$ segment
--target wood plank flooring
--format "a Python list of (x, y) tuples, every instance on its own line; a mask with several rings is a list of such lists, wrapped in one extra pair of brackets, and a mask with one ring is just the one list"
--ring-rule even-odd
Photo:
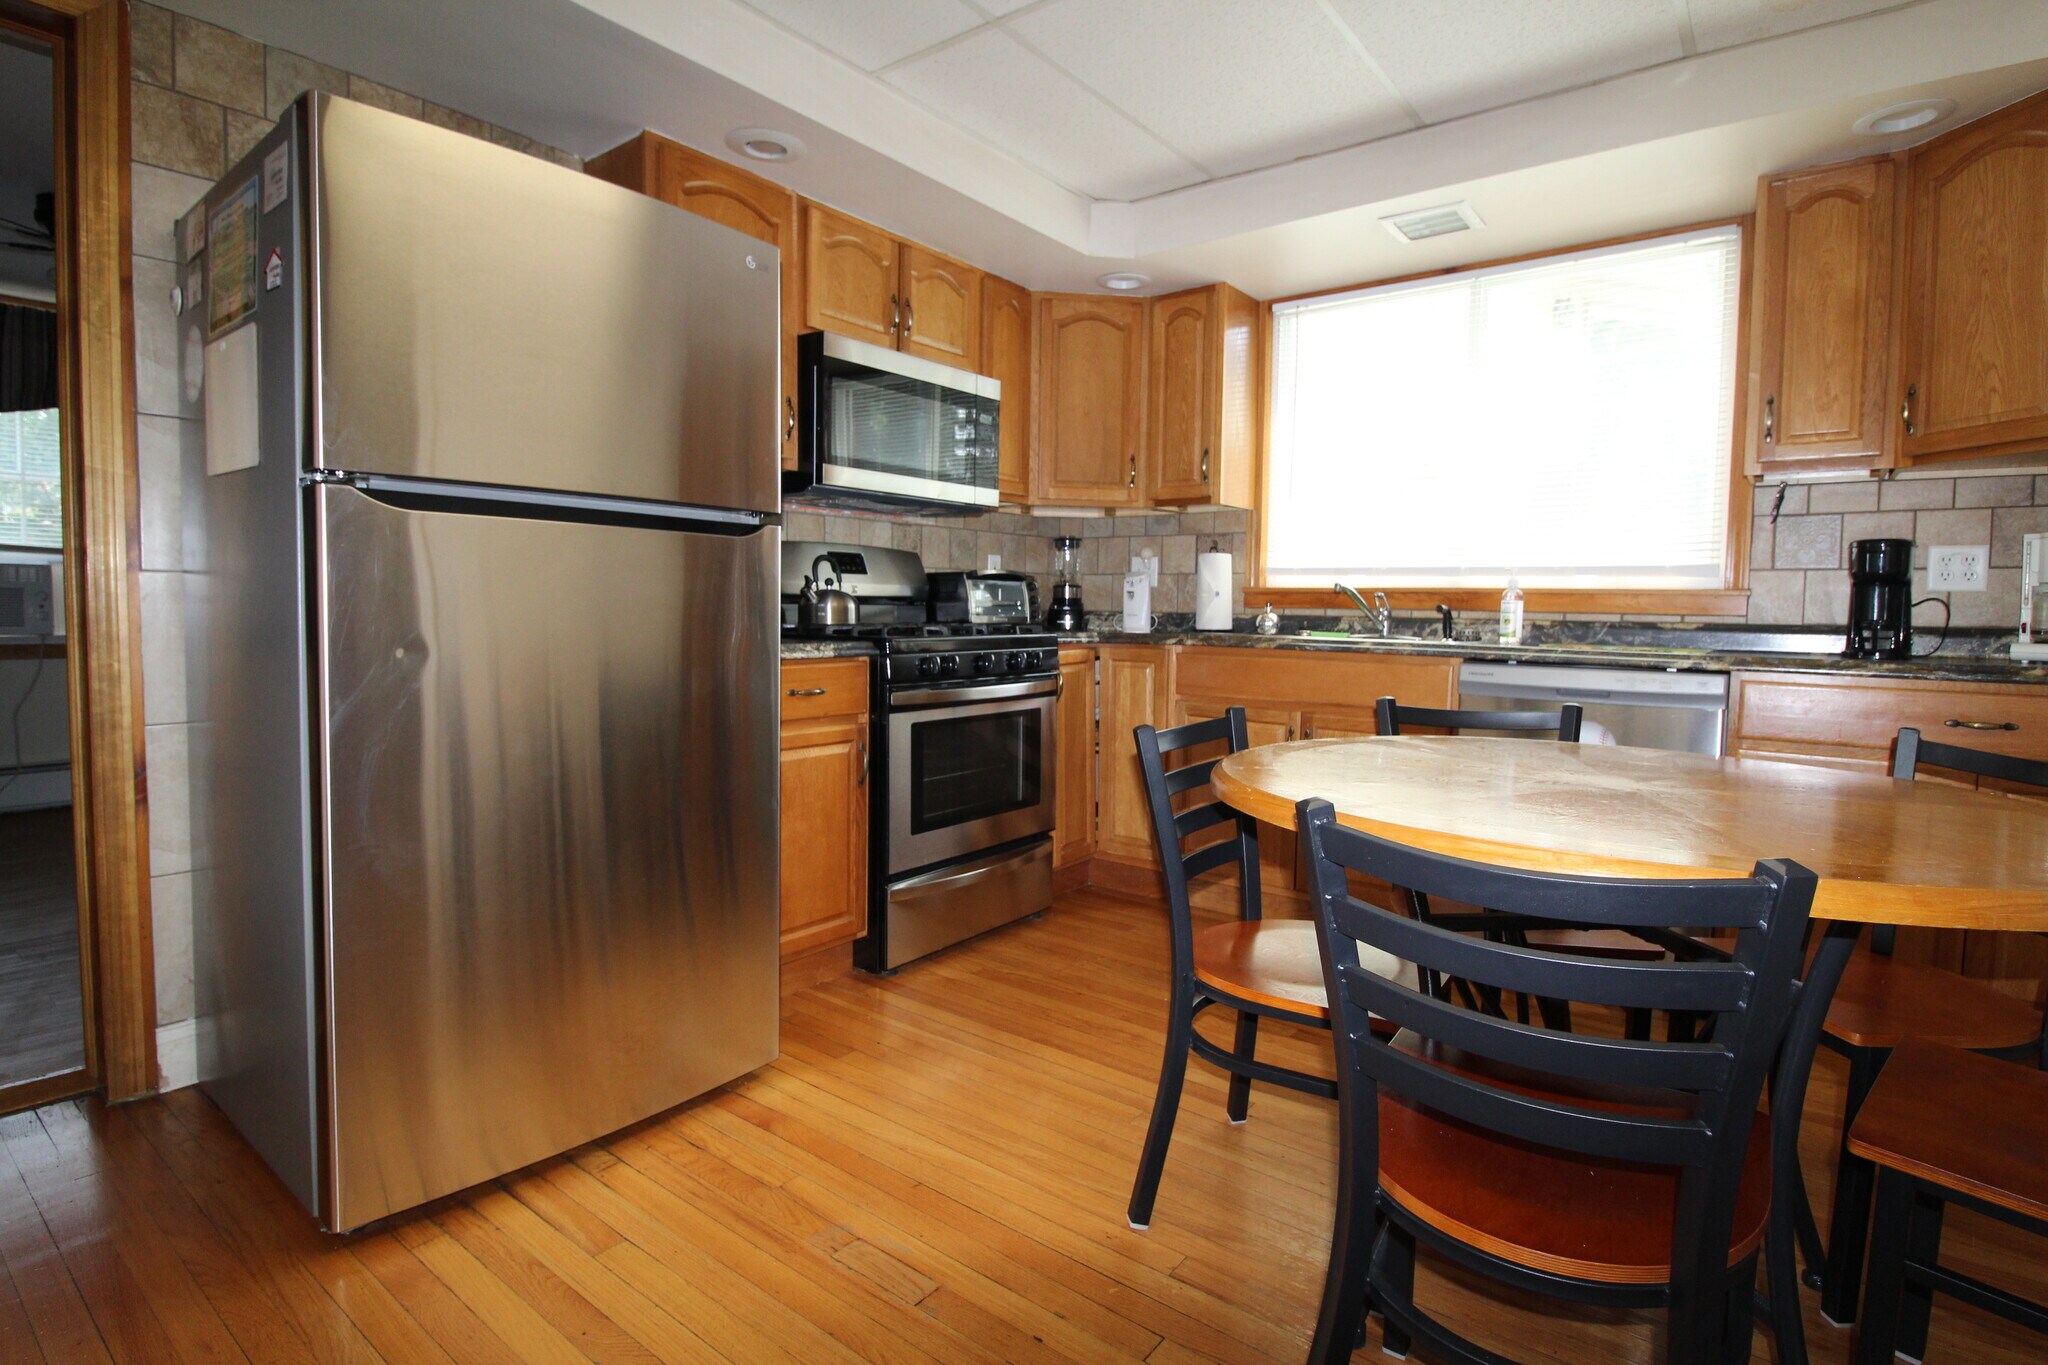
[[(1048, 913), (888, 978), (837, 979), (786, 999), (782, 1059), (757, 1074), (623, 1133), (346, 1238), (324, 1237), (197, 1090), (117, 1108), (80, 1100), (0, 1119), (0, 1362), (653, 1362), (1151, 1362), (1297, 1362), (1305, 1357), (1329, 1230), (1335, 1115), (1327, 1102), (1258, 1089), (1247, 1125), (1228, 1125), (1219, 1075), (1195, 1064), (1151, 1230), (1128, 1230), (1122, 1212), (1153, 1088), (1163, 1027), (1166, 936), (1157, 906), (1078, 891)], [(1424, 1264), (1419, 1295), (1480, 1339), (1532, 1362), (1652, 1361), (1654, 1318), (1517, 1301)], [(1952, 1212), (1947, 1252), (1960, 1266), (2036, 1296), (2048, 1293), (2048, 1257), (2016, 1232)], [(2039, 1362), (2043, 1344), (1987, 1316), (1944, 1302), (1936, 1308), (1931, 1361)], [(1824, 1060), (1809, 1127), (1809, 1178), (1824, 1192), (1841, 1074)], [(1269, 1025), (1274, 1060), (1314, 1066), (1324, 1041)], [(1846, 1361), (1851, 1336), (1823, 1325), (1808, 1294), (1808, 1324), (1821, 1362)]]
[(0, 813), (0, 1087), (76, 1069), (85, 1065), (71, 808), (56, 809)]

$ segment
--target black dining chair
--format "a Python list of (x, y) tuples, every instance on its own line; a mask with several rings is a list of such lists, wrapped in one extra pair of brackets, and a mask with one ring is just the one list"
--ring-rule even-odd
[[(1330, 803), (1312, 798), (1298, 807), (1330, 1000), (1340, 1108), (1340, 1166), (1334, 1234), (1310, 1365), (1348, 1361), (1368, 1309), (1382, 1315), (1385, 1351), (1402, 1356), (1418, 1341), (1431, 1359), (1502, 1362), (1417, 1306), (1413, 1290), (1417, 1246), (1505, 1285), (1578, 1303), (1664, 1310), (1668, 1365), (1726, 1365), (1749, 1358), (1757, 1268), (1770, 1200), (1770, 1119), (1757, 1106), (1789, 1017), (1815, 875), (1788, 861), (1759, 862), (1745, 879), (1635, 880), (1569, 876), (1495, 867), (1422, 851), (1338, 826)], [(1731, 959), (1643, 962), (1537, 950), (1450, 931), (1353, 897), (1350, 872), (1538, 920), (1633, 928), (1720, 928), (1735, 935)], [(1460, 1007), (1360, 967), (1363, 952), (1384, 953), (1495, 989), (1619, 1008), (1691, 1011), (1709, 1022), (1697, 1036), (1679, 1040), (1622, 1040), (1522, 1024)], [(1388, 1042), (1372, 1030), (1374, 1016), (1401, 1030)]]
[[(1171, 959), (1170, 1005), (1163, 1063), (1126, 1217), (1133, 1228), (1148, 1227), (1180, 1101), (1190, 1052), (1231, 1073), (1226, 1108), (1231, 1123), (1245, 1122), (1251, 1083), (1254, 1079), (1329, 1099), (1337, 1093), (1330, 1079), (1256, 1060), (1259, 1019), (1268, 1018), (1317, 1029), (1328, 1028), (1321, 962), (1313, 926), (1308, 920), (1263, 918), (1257, 821), (1214, 799), (1189, 805), (1182, 798), (1208, 793), (1211, 770), (1223, 756), (1248, 748), (1245, 709), (1233, 706), (1220, 718), (1161, 731), (1147, 724), (1134, 731), (1151, 823), (1166, 885)], [(1238, 917), (1196, 928), (1189, 884), (1207, 873), (1234, 867), (1238, 885)], [(1220, 1005), (1236, 1013), (1233, 1048), (1227, 1051), (1195, 1030), (1195, 1021), (1206, 1009)], [(1205, 749), (1211, 756), (1168, 769), (1169, 758)], [(1218, 830), (1222, 836), (1188, 847), (1190, 837)], [(1398, 973), (1400, 964), (1382, 958), (1380, 968)]]
[[(1799, 1232), (1809, 1269), (1806, 1282), (1821, 1288), (1822, 1314), (1839, 1326), (1855, 1320), (1872, 1207), (1874, 1167), (1851, 1149), (1849, 1134), (1867, 1097), (1895, 1047), (1908, 1038), (1920, 1038), (2002, 1059), (2048, 1068), (2048, 1014), (2030, 1002), (1953, 971), (1895, 958), (1896, 926), (1873, 926), (1868, 949), (1852, 956), (1830, 1003), (1820, 1042), (1849, 1060), (1845, 1110), (1825, 1252), (1821, 1251), (1811, 1213), (1801, 1204)], [(2048, 788), (2048, 764), (1927, 740), (1913, 727), (1897, 732), (1890, 772), (1895, 779), (1910, 781), (1929, 768), (2038, 788)], [(1899, 1328), (1904, 1353), (1917, 1357), (1927, 1331), (1927, 1298), (1920, 1296), (1909, 1306)], [(1932, 1215), (1938, 1236), (1939, 1208)]]

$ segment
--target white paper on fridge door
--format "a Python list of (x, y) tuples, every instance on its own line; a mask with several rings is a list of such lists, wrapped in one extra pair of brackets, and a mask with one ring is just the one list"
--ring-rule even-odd
[(209, 477), (257, 466), (259, 459), (258, 328), (244, 324), (206, 346), (204, 387), (206, 468)]

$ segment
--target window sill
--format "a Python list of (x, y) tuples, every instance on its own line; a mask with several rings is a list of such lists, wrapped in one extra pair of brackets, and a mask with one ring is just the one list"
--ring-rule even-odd
[[(1740, 617), (1746, 614), (1749, 592), (1743, 589), (1524, 589), (1525, 611), (1546, 613)], [(1390, 605), (1396, 609), (1430, 609), (1442, 603), (1459, 612), (1498, 610), (1500, 590), (1479, 588), (1403, 589), (1385, 591)], [(1354, 604), (1342, 594), (1331, 589), (1268, 586), (1252, 583), (1243, 589), (1247, 610), (1270, 602), (1277, 608), (1307, 609), (1320, 608), (1356, 609)], [(1369, 599), (1374, 590), (1363, 584), (1361, 589)]]

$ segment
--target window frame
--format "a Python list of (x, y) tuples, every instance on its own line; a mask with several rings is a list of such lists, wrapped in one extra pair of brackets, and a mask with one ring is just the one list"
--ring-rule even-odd
[[(1278, 609), (1345, 608), (1352, 605), (1345, 595), (1330, 589), (1274, 585), (1266, 582), (1271, 468), (1271, 401), (1274, 309), (1276, 305), (1629, 245), (1668, 236), (1731, 226), (1738, 230), (1737, 308), (1726, 539), (1720, 588), (1524, 588), (1525, 608), (1531, 612), (1692, 616), (1743, 616), (1747, 611), (1751, 525), (1752, 478), (1745, 467), (1743, 419), (1750, 385), (1750, 322), (1754, 217), (1745, 214), (1303, 293), (1267, 301), (1261, 307), (1260, 415), (1253, 503), (1253, 561), (1244, 591), (1248, 607), (1270, 601)], [(1384, 590), (1391, 605), (1399, 609), (1430, 608), (1442, 603), (1458, 611), (1497, 610), (1501, 591), (1494, 588), (1409, 586)]]

